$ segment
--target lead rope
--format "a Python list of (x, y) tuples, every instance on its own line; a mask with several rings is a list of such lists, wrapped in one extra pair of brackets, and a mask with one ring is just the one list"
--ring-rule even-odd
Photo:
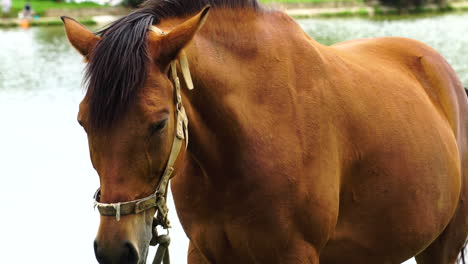
[(156, 243), (159, 244), (155, 257), (153, 261), (153, 264), (159, 264), (161, 263), (166, 264), (170, 264), (169, 247), (171, 239), (170, 238), (169, 234), (165, 235), (163, 235), (157, 236)]
[[(152, 263), (155, 264), (170, 264), (169, 247), (171, 240), (169, 234), (169, 229), (170, 227), (167, 218), (167, 214), (164, 216), (158, 209), (158, 213), (156, 217), (154, 217), (153, 221), (152, 238), (150, 242), (150, 246), (158, 246), (154, 259)], [(159, 235), (157, 230), (157, 226), (162, 226), (168, 233), (164, 235)], [(164, 202), (167, 198), (168, 184), (164, 196)]]

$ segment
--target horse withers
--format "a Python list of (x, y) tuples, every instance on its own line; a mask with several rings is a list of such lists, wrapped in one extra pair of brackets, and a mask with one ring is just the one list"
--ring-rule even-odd
[[(358, 264), (400, 263), (414, 256), (418, 262), (427, 264), (454, 263), (467, 238), (468, 222), (467, 187), (468, 183), (468, 102), (462, 85), (447, 62), (433, 49), (417, 41), (403, 38), (380, 38), (350, 41), (328, 47), (315, 42), (290, 18), (282, 12), (262, 9), (254, 0), (211, 0), (195, 1), (173, 0), (149, 0), (139, 9), (120, 19), (96, 35), (72, 19), (63, 18), (69, 42), (85, 57), (87, 93), (80, 105), (78, 120), (87, 132), (92, 163), (99, 175), (101, 188), (96, 197), (101, 213), (101, 220), (95, 243), (96, 257), (100, 263), (144, 263), (152, 236), (153, 216), (156, 211), (164, 212), (157, 222), (166, 223), (163, 200), (168, 179), (173, 177), (171, 186), (179, 219), (190, 241), (187, 263), (354, 263)], [(212, 10), (202, 8), (211, 3)]]

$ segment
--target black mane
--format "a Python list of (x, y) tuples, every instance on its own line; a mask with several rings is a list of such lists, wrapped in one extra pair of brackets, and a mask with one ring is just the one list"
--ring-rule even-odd
[(117, 117), (123, 113), (137, 91), (143, 84), (147, 77), (147, 68), (149, 61), (146, 43), (147, 29), (153, 24), (158, 24), (162, 19), (173, 17), (182, 17), (194, 14), (201, 11), (203, 7), (210, 5), (214, 8), (218, 7), (229, 8), (250, 8), (256, 10), (260, 8), (257, 0), (147, 0), (141, 8), (116, 21), (101, 31), (97, 32), (102, 38), (89, 56), (85, 74), (85, 82), (87, 89), (87, 99), (90, 107), (89, 118), (90, 126), (95, 129), (108, 128), (116, 121)]

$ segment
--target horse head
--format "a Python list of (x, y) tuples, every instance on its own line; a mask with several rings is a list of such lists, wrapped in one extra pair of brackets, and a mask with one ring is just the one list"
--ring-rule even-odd
[[(187, 138), (187, 119), (183, 108), (175, 61), (203, 24), (209, 8), (206, 8), (198, 14), (173, 27), (166, 33), (153, 26), (154, 21), (151, 14), (135, 12), (119, 20), (99, 34), (94, 34), (73, 19), (62, 17), (70, 44), (87, 60), (86, 77), (87, 93), (80, 104), (78, 121), (87, 133), (91, 160), (100, 178), (100, 189), (96, 194), (96, 204), (101, 214), (98, 232), (94, 244), (96, 257), (100, 263), (145, 263), (149, 245), (153, 235), (154, 222), (153, 217), (158, 210), (160, 224), (167, 227), (168, 223), (165, 208), (168, 181), (182, 159)], [(183, 69), (185, 63), (181, 62)]]

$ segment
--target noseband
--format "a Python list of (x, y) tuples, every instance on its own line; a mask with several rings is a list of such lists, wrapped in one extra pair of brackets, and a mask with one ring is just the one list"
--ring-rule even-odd
[[(177, 60), (173, 60), (170, 67), (172, 80), (174, 87), (174, 95), (176, 108), (175, 113), (176, 127), (175, 134), (169, 158), (161, 178), (161, 180), (153, 194), (144, 198), (131, 201), (115, 203), (100, 203), (100, 187), (94, 195), (94, 205), (102, 216), (115, 216), (117, 221), (120, 221), (120, 217), (125, 215), (138, 214), (152, 208), (156, 208), (156, 215), (153, 221), (153, 236), (150, 245), (154, 246), (159, 245), (153, 264), (162, 262), (166, 264), (170, 263), (168, 249), (170, 239), (168, 235), (158, 235), (156, 227), (161, 226), (167, 230), (171, 227), (168, 219), (167, 196), (168, 188), (171, 177), (174, 170), (174, 165), (180, 152), (184, 139), (186, 149), (188, 144), (188, 119), (184, 108), (182, 102), (180, 83), (177, 73)], [(187, 86), (190, 90), (194, 89), (188, 66), (187, 56), (182, 50), (179, 62)], [(161, 35), (165, 35), (167, 33), (152, 25), (149, 30)]]

